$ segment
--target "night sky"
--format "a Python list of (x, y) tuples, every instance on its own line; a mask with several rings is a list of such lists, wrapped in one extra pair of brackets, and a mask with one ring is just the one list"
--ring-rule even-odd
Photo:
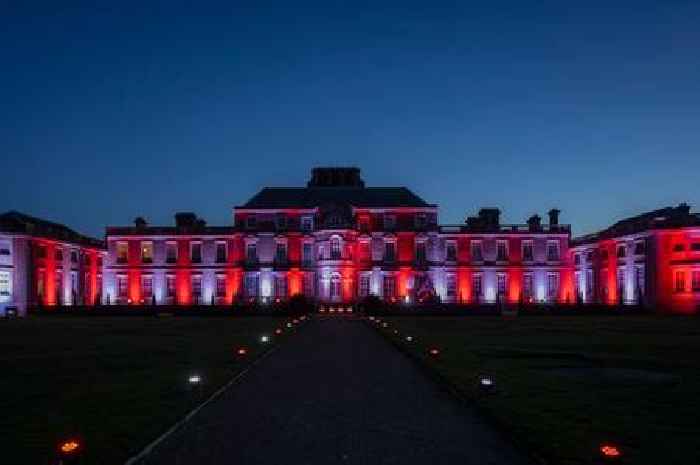
[(80, 6), (78, 2), (28, 2), (0, 6), (0, 156), (3, 160), (0, 210), (14, 209), (64, 223), (81, 232), (102, 237), (105, 225), (128, 225), (139, 214), (153, 223), (172, 224), (175, 211), (193, 210), (215, 225), (231, 224), (231, 207), (242, 204), (262, 186), (302, 186), (315, 165), (359, 165), (367, 185), (405, 185), (440, 208), (441, 223), (459, 222), (482, 206), (500, 206), (504, 222), (524, 222), (528, 215), (557, 206), (578, 235), (603, 227), (624, 216), (684, 201), (700, 208), (700, 2), (584, 2), (586, 7), (574, 7), (565, 2), (481, 2), (489, 7), (470, 6), (467, 2), (337, 2), (260, 4), (191, 2), (191, 7), (173, 7), (174, 2), (113, 3), (111, 7)]

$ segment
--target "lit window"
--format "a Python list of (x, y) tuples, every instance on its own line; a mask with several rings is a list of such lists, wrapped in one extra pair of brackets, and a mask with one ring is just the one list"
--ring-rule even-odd
[(142, 241), (141, 244), (141, 258), (143, 263), (153, 263), (153, 243), (150, 241)]
[(202, 259), (201, 250), (202, 252), (202, 246), (201, 242), (192, 242), (191, 245), (190, 254), (191, 262), (194, 263), (201, 263)]
[(126, 242), (117, 242), (117, 263), (125, 263), (127, 262), (128, 252), (128, 243)]
[(481, 242), (479, 241), (472, 241), (471, 244), (471, 259), (474, 261), (483, 261), (482, 246)]

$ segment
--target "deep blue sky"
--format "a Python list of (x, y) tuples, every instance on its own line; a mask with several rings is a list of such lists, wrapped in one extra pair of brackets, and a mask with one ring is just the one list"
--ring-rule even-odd
[(602, 2), (574, 8), (566, 2), (480, 2), (489, 6), (474, 6), (465, 1), (394, 2), (281, 2), (263, 7), (258, 1), (176, 7), (172, 1), (148, 6), (113, 1), (111, 7), (14, 2), (24, 6), (0, 6), (0, 155), (4, 159), (0, 187), (0, 210), (15, 209), (65, 223), (82, 232), (102, 236), (105, 225), (124, 225), (140, 214), (153, 223), (171, 224), (174, 211), (193, 210), (213, 224), (230, 224), (232, 206), (242, 204), (263, 185), (304, 185), (313, 165), (360, 165), (368, 185), (406, 185), (429, 201), (440, 204), (441, 222), (459, 222), (482, 206), (500, 206), (507, 222), (523, 222), (528, 215), (558, 206), (577, 234), (603, 227), (625, 215), (683, 201), (700, 206), (700, 2)]

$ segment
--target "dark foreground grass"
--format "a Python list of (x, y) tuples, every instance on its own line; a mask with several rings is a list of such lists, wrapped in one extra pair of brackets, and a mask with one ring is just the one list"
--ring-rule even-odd
[[(625, 464), (700, 464), (700, 318), (630, 316), (626, 317), (522, 317), (508, 320), (497, 317), (443, 318), (389, 318), (390, 327), (382, 330), (432, 366), (515, 438), (522, 445), (551, 464), (596, 464), (597, 450), (602, 442), (611, 441), (622, 446)], [(497, 393), (481, 396), (476, 386), (477, 376), (484, 373), (492, 375), (497, 383)], [(430, 347), (438, 347), (442, 351), (437, 358), (425, 354)], [(415, 342), (409, 345), (402, 341), (407, 333), (415, 337)]]
[[(250, 318), (175, 318), (133, 317), (125, 318), (45, 317), (0, 322), (0, 440), (3, 464), (47, 464), (60, 437), (76, 433), (82, 435), (86, 446), (83, 464), (121, 464), (227, 381), (247, 363), (234, 357), (234, 348), (245, 344), (250, 350), (248, 358), (252, 359), (267, 349), (258, 340), (263, 332), (272, 335), (277, 325), (283, 326), (283, 320), (268, 317)], [(199, 390), (191, 391), (187, 386), (187, 376), (194, 371), (201, 373), (205, 382)]]

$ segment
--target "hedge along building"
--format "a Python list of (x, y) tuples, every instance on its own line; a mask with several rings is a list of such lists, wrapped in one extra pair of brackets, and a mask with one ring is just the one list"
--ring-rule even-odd
[(27, 308), (33, 306), (82, 305), (92, 306), (101, 300), (103, 258), (106, 254), (102, 241), (81, 235), (61, 224), (51, 222), (13, 211), (0, 215), (0, 314), (5, 315), (8, 308), (15, 308), (19, 314), (24, 314)]
[(551, 303), (573, 301), (573, 271), (568, 254), (570, 227), (558, 224), (558, 210), (550, 210), (550, 225), (543, 225), (536, 215), (523, 225), (500, 225), (498, 209), (482, 209), (477, 217), (468, 218), (463, 226), (439, 226), (437, 205), (428, 203), (405, 187), (366, 187), (358, 168), (315, 168), (306, 187), (264, 188), (243, 205), (234, 208), (232, 227), (209, 227), (193, 214), (177, 214), (175, 227), (152, 227), (139, 218), (133, 227), (107, 227), (108, 258), (105, 266), (104, 295), (109, 303), (229, 304), (236, 300), (271, 302), (299, 294), (325, 302), (350, 303), (371, 294), (389, 301), (415, 303), (437, 294), (442, 301), (469, 303), (524, 300)]

